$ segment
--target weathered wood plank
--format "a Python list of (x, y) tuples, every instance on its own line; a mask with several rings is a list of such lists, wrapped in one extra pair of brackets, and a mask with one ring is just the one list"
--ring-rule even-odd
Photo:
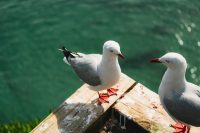
[[(141, 84), (137, 84), (137, 85), (121, 99), (119, 99), (116, 103), (113, 108), (117, 110), (123, 115), (130, 119), (150, 132), (155, 133), (171, 133), (175, 130), (168, 125), (176, 123), (170, 118), (161, 105), (160, 102), (158, 95), (145, 87)], [(200, 132), (199, 128), (196, 128), (192, 127), (191, 132), (192, 133), (200, 133)]]
[(109, 99), (109, 103), (101, 104), (103, 105), (98, 105), (97, 102), (98, 95), (96, 92), (89, 89), (89, 85), (85, 84), (81, 87), (71, 96), (55, 111), (52, 113), (44, 120), (34, 129), (33, 129), (31, 133), (44, 133), (73, 132), (83, 132), (101, 116), (115, 101), (135, 83), (135, 81), (127, 76), (123, 74), (122, 75), (120, 81), (113, 87), (119, 88), (118, 95), (116, 96), (111, 96)]

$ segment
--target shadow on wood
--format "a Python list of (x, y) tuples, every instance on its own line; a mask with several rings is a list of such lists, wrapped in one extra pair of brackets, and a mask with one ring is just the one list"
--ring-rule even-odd
[[(145, 133), (149, 132), (154, 133), (171, 133), (175, 130), (168, 125), (175, 123), (168, 115), (162, 107), (160, 103), (158, 95), (139, 83), (137, 85), (134, 80), (123, 74), (122, 75), (120, 81), (114, 87), (119, 89), (117, 96), (113, 96), (109, 97), (109, 103), (107, 103), (100, 105), (97, 104), (97, 100), (98, 96), (97, 92), (89, 89), (90, 87), (89, 85), (85, 84), (81, 87), (53, 112), (36, 127), (30, 133), (80, 133), (84, 132), (88, 133), (92, 132), (93, 133), (97, 132), (106, 133), (106, 131), (111, 131), (114, 133)], [(191, 133), (200, 133), (199, 128), (193, 128), (192, 126)]]
[(101, 106), (97, 105), (97, 101), (98, 95), (96, 91), (89, 90), (90, 86), (86, 84), (85, 84), (80, 88), (71, 96), (56, 110), (51, 114), (44, 120), (34, 129), (33, 128), (32, 133), (38, 133), (45, 132), (43, 133), (49, 132), (47, 133), (70, 132), (84, 132), (99, 119), (103, 116), (104, 116), (104, 114), (115, 102), (120, 97), (130, 88), (134, 85), (135, 81), (127, 76), (123, 74), (122, 75), (120, 80), (114, 87), (119, 89), (118, 94), (117, 96), (113, 96), (109, 97), (109, 103), (102, 104)]

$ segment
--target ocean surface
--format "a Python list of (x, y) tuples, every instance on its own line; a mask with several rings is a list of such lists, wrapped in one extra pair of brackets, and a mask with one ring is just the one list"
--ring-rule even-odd
[(156, 92), (158, 88), (161, 78), (166, 68), (159, 64), (150, 64), (149, 61), (152, 57), (159, 57), (170, 51), (178, 52), (185, 56), (188, 62), (187, 79), (200, 86), (200, 0), (109, 0), (42, 0), (38, 1), (30, 0), (1, 0), (0, 3), (0, 123), (6, 123), (16, 121), (28, 121), (37, 118), (44, 118), (50, 111), (54, 109), (75, 91), (83, 83), (75, 74), (70, 67), (63, 62), (63, 54), (57, 50), (62, 46), (65, 46), (73, 51), (78, 51), (86, 53), (102, 53), (102, 46), (104, 42), (111, 39), (117, 41), (121, 46), (122, 53), (126, 56), (126, 60), (120, 60), (121, 67), (123, 72), (137, 81), (145, 85)]

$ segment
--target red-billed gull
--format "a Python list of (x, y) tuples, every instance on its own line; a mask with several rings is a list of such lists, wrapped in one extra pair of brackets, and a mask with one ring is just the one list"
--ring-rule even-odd
[(74, 70), (81, 80), (82, 80), (86, 83), (92, 86), (91, 88), (96, 91), (99, 91), (106, 89), (107, 89), (107, 93), (100, 93), (98, 92), (99, 96), (99, 102), (100, 104), (106, 102), (108, 102), (108, 99), (110, 95), (115, 95), (118, 90), (118, 89), (113, 88), (109, 88), (111, 87), (119, 81), (121, 74), (121, 69), (118, 62), (118, 56), (124, 59), (124, 57), (121, 52), (119, 44), (116, 42), (111, 40), (106, 42), (105, 42), (103, 46), (103, 53), (102, 55), (98, 54), (91, 54), (75, 53), (68, 50), (64, 47), (61, 48), (63, 49), (60, 49), (63, 53), (65, 57), (63, 59), (66, 63), (71, 65)]
[(198, 127), (200, 126), (200, 87), (187, 81), (185, 78), (185, 74), (187, 66), (187, 63), (184, 57), (180, 54), (171, 52), (172, 53), (168, 53), (163, 56), (159, 58), (155, 58), (150, 61), (153, 63), (161, 63), (168, 67), (162, 79), (161, 84), (160, 84), (158, 93), (160, 98), (160, 100), (164, 108), (173, 119), (179, 123), (176, 124), (171, 126), (176, 129), (176, 133), (188, 132), (189, 133), (190, 129), (190, 125)]

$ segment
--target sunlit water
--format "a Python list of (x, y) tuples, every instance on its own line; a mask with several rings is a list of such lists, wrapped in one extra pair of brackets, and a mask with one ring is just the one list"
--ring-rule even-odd
[(19, 120), (29, 120), (37, 118), (44, 118), (50, 110), (54, 109), (76, 90), (82, 83), (69, 66), (62, 61), (63, 55), (57, 49), (64, 45), (68, 48), (74, 51), (79, 51), (87, 53), (102, 53), (102, 45), (105, 41), (110, 39), (118, 41), (121, 46), (121, 50), (126, 57), (126, 60), (120, 60), (120, 62), (123, 72), (156, 92), (165, 69), (165, 67), (159, 64), (150, 64), (149, 59), (153, 57), (158, 57), (169, 51), (179, 52), (185, 56), (189, 64), (186, 77), (190, 81), (199, 85), (200, 79), (200, 0), (194, 0), (117, 0), (113, 1), (101, 0), (96, 1), (92, 0), (87, 0), (83, 1), (77, 0), (45, 0), (39, 1), (27, 0), (1, 0), (0, 3), (0, 118), (0, 123), (2, 123)]

